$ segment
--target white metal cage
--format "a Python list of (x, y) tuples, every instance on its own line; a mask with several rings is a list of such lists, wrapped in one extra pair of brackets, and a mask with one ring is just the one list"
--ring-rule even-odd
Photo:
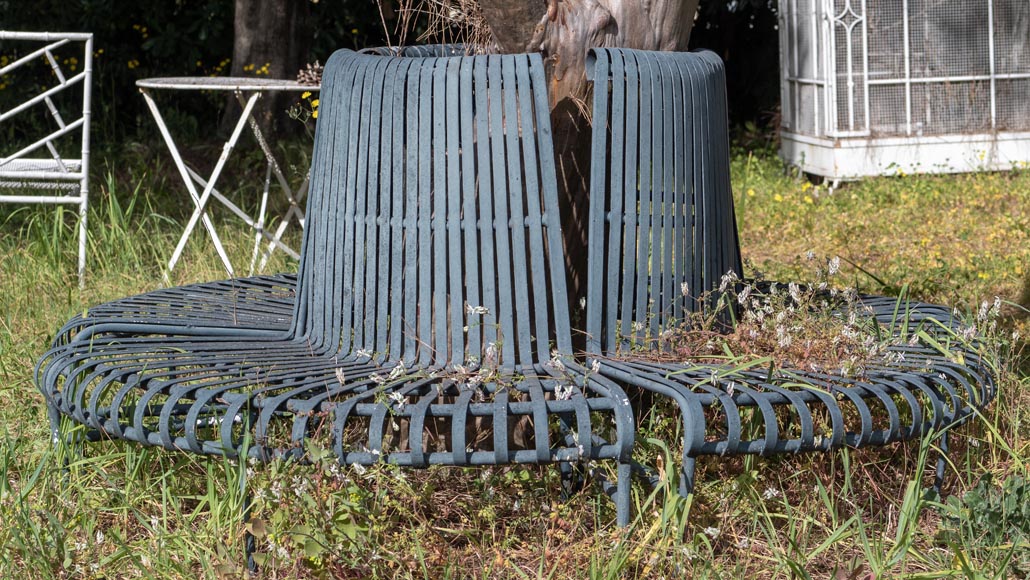
[(838, 180), (899, 172), (957, 172), (984, 169), (1008, 169), (1030, 162), (1030, 0), (779, 0), (781, 73), (781, 156), (804, 171)]
[[(92, 33), (14, 32), (0, 30), (0, 85), (9, 93), (15, 93), (14, 85), (21, 82), (20, 89), (32, 84), (31, 91), (17, 91), (17, 96), (9, 107), (6, 98), (0, 106), (0, 125), (33, 115), (36, 118), (18, 124), (22, 134), (13, 142), (0, 142), (0, 203), (78, 204), (78, 275), (80, 288), (84, 282), (87, 243), (86, 232), (88, 200), (89, 136), (93, 42)], [(41, 65), (49, 69), (49, 83), (41, 83), (31, 74), (32, 67)]]

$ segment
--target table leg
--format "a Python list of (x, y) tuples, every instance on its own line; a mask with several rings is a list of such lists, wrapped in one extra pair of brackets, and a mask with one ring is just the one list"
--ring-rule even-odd
[[(303, 213), (299, 207), (299, 200), (301, 192), (306, 192), (308, 184), (307, 175), (298, 190), (298, 195), (294, 194), (260, 128), (255, 119), (249, 118), (249, 126), (254, 136), (266, 158), (269, 168), (287, 197), (290, 204), (290, 208), (278, 226), (263, 255), (258, 270), (262, 272), (276, 246), (282, 248), (295, 259), (299, 259), (299, 255), (289, 249), (281, 242), (281, 238), (292, 217), (299, 216), (299, 222), (303, 228)], [(237, 92), (237, 99), (243, 104), (242, 95)]]
[[(271, 164), (267, 164), (258, 220), (255, 225), (256, 230), (249, 275), (254, 276), (255, 263), (256, 264), (265, 223), (265, 218), (271, 178)], [(263, 260), (262, 265), (262, 270), (265, 262)]]
[[(203, 209), (203, 199), (197, 192), (190, 177), (190, 172), (183, 160), (152, 97), (147, 90), (141, 88), (140, 90), (155, 120), (183, 181), (195, 205), (194, 216), (199, 210), (205, 228), (209, 233), (223, 263), (226, 267), (228, 272), (232, 275), (232, 269), (218, 235), (210, 218)], [(178, 246), (169, 264), (164, 276), (166, 283), (170, 273), (178, 260), (181, 250)], [(180, 246), (184, 246), (194, 226), (196, 220), (191, 217), (191, 222), (180, 241)]]
[[(209, 179), (207, 184), (200, 197), (200, 203), (191, 216), (189, 221), (169, 264), (169, 272), (179, 258), (192, 231), (203, 212), (210, 197), (215, 184), (230, 154), (237, 142), (256, 102), (261, 94), (255, 92), (250, 96), (238, 121), (229, 139), (223, 146), (223, 150)], [(216, 247), (229, 276), (235, 278), (235, 273), (224, 249), (219, 242)]]
[[(258, 223), (216, 188), (212, 188), (211, 195), (231, 212), (237, 216), (248, 226), (256, 230), (258, 234), (295, 259), (299, 259), (299, 254), (281, 242), (276, 240), (266, 229), (257, 227)], [(207, 181), (191, 169), (187, 168), (192, 179), (201, 187), (207, 187), (209, 182)], [(296, 213), (300, 213), (298, 208)], [(300, 214), (302, 218), (304, 214)]]

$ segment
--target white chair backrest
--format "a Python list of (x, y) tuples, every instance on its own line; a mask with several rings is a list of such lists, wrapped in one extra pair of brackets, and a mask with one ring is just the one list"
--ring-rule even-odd
[[(87, 199), (88, 193), (89, 138), (93, 41), (91, 33), (13, 32), (0, 30), (0, 86), (10, 94), (17, 94), (17, 102), (12, 105), (0, 100), (0, 131), (5, 123), (18, 122), (19, 138), (12, 141), (0, 142), (0, 202), (20, 203), (73, 204), (79, 205), (79, 281), (82, 286), (85, 264)], [(51, 82), (37, 85), (38, 90), (25, 92), (22, 88), (28, 83), (38, 83), (38, 67), (41, 61), (51, 72)], [(44, 123), (25, 120), (34, 112), (50, 120)], [(67, 106), (68, 98), (78, 105), (77, 94), (81, 94), (81, 108)], [(27, 129), (31, 133), (37, 126), (42, 135), (21, 135)], [(72, 147), (72, 139), (77, 136), (81, 139), (77, 147)], [(77, 159), (67, 154), (70, 150), (76, 150)], [(12, 54), (10, 47), (16, 47)]]

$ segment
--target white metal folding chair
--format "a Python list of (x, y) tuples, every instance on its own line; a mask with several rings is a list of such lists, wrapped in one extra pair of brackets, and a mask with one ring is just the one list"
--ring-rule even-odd
[[(88, 193), (89, 137), (93, 40), (91, 33), (12, 32), (0, 30), (0, 42), (16, 41), (27, 45), (12, 61), (0, 68), (0, 79), (6, 75), (10, 82), (20, 82), (12, 73), (40, 59), (45, 59), (53, 74), (53, 83), (48, 87), (41, 87), (37, 93), (9, 109), (0, 111), (0, 125), (35, 107), (45, 107), (57, 128), (41, 138), (14, 151), (8, 151), (6, 144), (0, 143), (0, 202), (17, 203), (78, 204), (79, 208), (78, 272), (79, 286), (83, 287), (85, 271)], [(55, 100), (59, 93), (75, 91), (77, 86), (82, 86), (81, 116), (71, 121), (66, 120)], [(82, 133), (79, 159), (70, 159), (60, 153), (57, 144), (65, 142), (59, 140), (78, 131)], [(81, 43), (83, 47), (81, 64), (71, 59), (62, 62), (61, 56), (73, 47), (65, 47), (73, 43)], [(61, 65), (66, 65), (71, 76), (67, 76)], [(19, 190), (19, 194), (9, 194), (8, 190)]]

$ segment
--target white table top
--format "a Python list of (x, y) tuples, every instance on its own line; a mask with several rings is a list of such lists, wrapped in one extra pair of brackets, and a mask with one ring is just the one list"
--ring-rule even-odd
[(254, 91), (310, 91), (315, 92), (320, 90), (320, 85), (312, 85), (302, 84), (294, 80), (247, 77), (164, 77), (140, 79), (135, 82), (139, 88), (157, 89), (186, 90)]

